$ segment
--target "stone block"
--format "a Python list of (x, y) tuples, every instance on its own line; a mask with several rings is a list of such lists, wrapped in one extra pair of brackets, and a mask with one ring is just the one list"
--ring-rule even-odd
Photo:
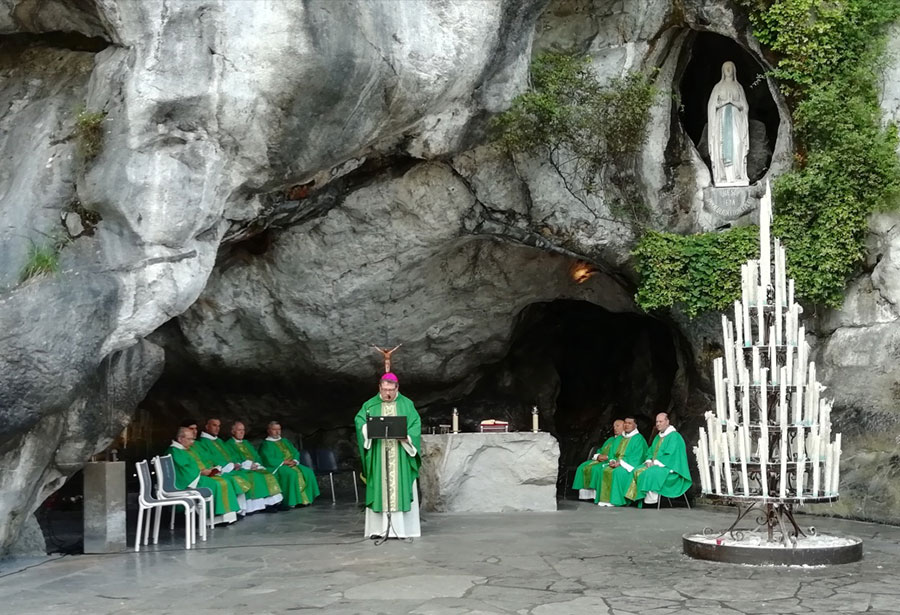
[(84, 553), (110, 553), (124, 551), (127, 545), (125, 462), (91, 462), (84, 465)]
[(555, 438), (547, 433), (514, 432), (487, 434), (475, 433), (432, 435), (422, 436), (422, 466), (419, 477), (422, 510), (440, 512), (557, 511), (556, 492), (560, 446)]

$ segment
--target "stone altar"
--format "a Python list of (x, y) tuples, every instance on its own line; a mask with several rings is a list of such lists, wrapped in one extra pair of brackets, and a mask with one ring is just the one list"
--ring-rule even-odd
[(513, 432), (509, 433), (460, 433), (422, 436), (422, 466), (419, 477), (421, 510), (435, 512), (499, 512), (522, 511), (557, 511), (556, 491), (559, 455), (559, 443), (550, 433)]

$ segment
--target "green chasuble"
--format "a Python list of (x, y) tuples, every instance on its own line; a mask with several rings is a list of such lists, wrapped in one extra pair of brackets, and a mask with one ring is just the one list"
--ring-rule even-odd
[(635, 481), (626, 497), (632, 500), (642, 500), (648, 491), (652, 491), (669, 498), (680, 497), (691, 486), (692, 482), (686, 454), (686, 446), (682, 436), (674, 430), (664, 437), (656, 436), (650, 448), (650, 454), (646, 459), (659, 461), (664, 467), (656, 465), (645, 466), (635, 471)]
[(259, 454), (262, 462), (277, 479), (284, 498), (283, 503), (290, 507), (302, 504), (310, 504), (320, 493), (317, 481), (313, 470), (299, 463), (295, 466), (283, 465), (286, 460), (299, 460), (299, 452), (290, 442), (283, 438), (276, 440), (267, 438), (260, 443)]
[[(618, 506), (626, 505), (625, 494), (633, 480), (633, 474), (621, 465), (612, 469), (607, 465), (602, 471), (593, 473), (591, 487), (596, 490), (595, 502), (605, 502)], [(636, 430), (633, 436), (629, 437), (622, 436), (614, 452), (610, 457), (626, 463), (637, 469), (646, 457), (647, 446), (646, 441)]]
[[(246, 484), (247, 488), (246, 497), (250, 499), (263, 499), (280, 492), (280, 488), (272, 475), (265, 470), (261, 473), (257, 471), (241, 469), (241, 464), (245, 458), (234, 454), (234, 450), (226, 446), (225, 442), (219, 438), (211, 439), (200, 436), (195, 442), (194, 447), (203, 447), (208, 457), (216, 462), (216, 465), (225, 465), (232, 462), (236, 469), (228, 473)], [(267, 480), (266, 474), (271, 477), (271, 486)]]
[[(591, 459), (580, 464), (576, 471), (572, 489), (578, 490), (588, 488), (591, 483), (591, 477), (593, 472), (598, 472), (608, 466), (608, 461), (598, 461)], [(610, 458), (612, 452), (622, 435), (609, 437), (596, 451), (594, 455), (605, 455)]]
[[(417, 478), (421, 462), (421, 428), (420, 417), (411, 400), (400, 393), (394, 402), (383, 402), (378, 394), (364, 403), (355, 418), (356, 433), (362, 467), (361, 477), (366, 486), (366, 506), (376, 513), (391, 511), (409, 512), (412, 506), (414, 482)], [(407, 433), (416, 452), (415, 456), (411, 456), (397, 440), (370, 439), (371, 446), (366, 450), (362, 429), (366, 422), (366, 413), (372, 416), (405, 416), (407, 420)], [(387, 501), (386, 482), (390, 475), (390, 502)]]
[(176, 476), (175, 484), (178, 489), (184, 489), (189, 488), (192, 482), (199, 476), (196, 486), (208, 488), (213, 492), (214, 514), (219, 515), (238, 512), (239, 508), (236, 498), (236, 494), (231, 482), (220, 476), (201, 476), (200, 471), (207, 468), (196, 453), (188, 449), (171, 446), (167, 451), (172, 457), (175, 468)]
[[(198, 437), (189, 451), (198, 455), (206, 467), (226, 466), (230, 461), (216, 448), (208, 444), (208, 439), (200, 437)], [(244, 494), (248, 494), (251, 488), (251, 484), (249, 480), (243, 476), (240, 471), (234, 470), (234, 471), (222, 474), (221, 476), (232, 483), (238, 495)]]
[[(264, 465), (260, 459), (255, 448), (244, 440), (238, 441), (233, 438), (223, 444), (229, 455), (229, 459), (233, 462), (238, 464), (248, 460), (260, 465)], [(281, 493), (281, 489), (275, 476), (268, 470), (264, 468), (260, 468), (255, 470), (247, 470), (252, 475), (262, 477), (265, 483), (267, 494), (260, 496), (253, 495), (252, 497), (263, 497), (272, 496)], [(255, 479), (254, 484), (254, 490), (258, 487)]]

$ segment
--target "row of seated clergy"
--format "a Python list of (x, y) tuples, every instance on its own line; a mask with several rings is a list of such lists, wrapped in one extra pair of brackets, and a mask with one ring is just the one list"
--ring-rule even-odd
[(628, 417), (623, 421), (616, 421), (613, 426), (614, 435), (603, 444), (592, 458), (579, 466), (572, 488), (579, 490), (580, 499), (593, 499), (599, 506), (623, 506), (631, 502), (654, 504), (660, 495), (671, 498), (681, 496), (692, 485), (684, 440), (671, 424), (667, 413), (658, 413), (656, 419), (657, 435), (649, 448), (637, 429), (634, 417)]
[(169, 449), (176, 471), (176, 487), (182, 489), (200, 486), (213, 490), (215, 523), (234, 523), (238, 516), (263, 510), (272, 512), (310, 504), (320, 493), (313, 470), (298, 463), (299, 451), (289, 442), (281, 438), (281, 425), (273, 421), (267, 427), (268, 437), (262, 442), (258, 451), (244, 439), (246, 429), (242, 422), (235, 422), (232, 427), (232, 438), (226, 442), (218, 437), (221, 425), (219, 419), (211, 418), (207, 422), (201, 436), (197, 439), (197, 422), (191, 419), (184, 421)]

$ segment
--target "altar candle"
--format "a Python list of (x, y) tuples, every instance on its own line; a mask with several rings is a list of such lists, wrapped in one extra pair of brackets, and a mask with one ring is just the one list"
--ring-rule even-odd
[(533, 406), (532, 413), (532, 429), (533, 433), (539, 433), (539, 412), (537, 406)]
[(829, 442), (824, 442), (824, 461), (823, 486), (823, 494), (828, 497), (832, 492), (831, 483), (833, 475), (832, 470), (833, 460), (833, 456), (832, 452), (833, 444)]
[(752, 344), (751, 321), (749, 312), (750, 300), (742, 304), (743, 336), (744, 346), (750, 347)]
[(833, 465), (832, 491), (835, 495), (839, 494), (840, 459), (842, 451), (841, 448), (841, 434), (837, 433), (833, 449), (834, 458)]
[(734, 365), (733, 338), (731, 324), (723, 313), (722, 318), (722, 323), (725, 365), (725, 372), (728, 379), (731, 383), (735, 382)]
[(743, 347), (744, 343), (743, 318), (742, 302), (735, 300), (734, 305), (735, 331), (736, 335), (735, 336), (736, 342), (739, 347)]
[[(721, 495), (721, 468), (720, 470), (721, 460), (720, 445), (719, 440), (716, 434), (720, 429), (718, 425), (714, 425), (708, 422), (709, 432), (709, 446), (710, 450), (714, 456), (713, 461), (713, 471), (714, 487), (715, 493)], [(711, 421), (711, 417), (708, 417), (708, 421)]]
[(458, 412), (457, 408), (453, 408), (452, 415), (452, 433), (459, 433)]
[(746, 436), (747, 426), (743, 425), (738, 428), (739, 448), (740, 452), (742, 489), (745, 496), (750, 496), (749, 487), (747, 465), (747, 447)]
[(753, 384), (757, 385), (760, 384), (760, 374), (761, 376), (760, 367), (760, 357), (759, 348), (755, 345), (752, 350), (752, 360), (753, 380)]
[(770, 325), (769, 338), (769, 361), (768, 366), (771, 379), (771, 384), (776, 385), (779, 375), (777, 367), (777, 353), (776, 348), (775, 327)]

